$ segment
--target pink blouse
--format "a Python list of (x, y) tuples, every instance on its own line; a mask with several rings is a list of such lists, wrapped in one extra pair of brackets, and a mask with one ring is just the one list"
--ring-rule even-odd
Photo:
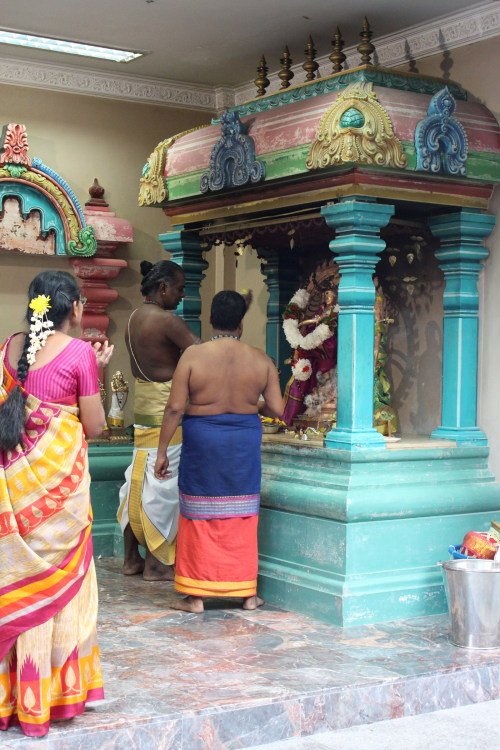
[[(42, 400), (63, 405), (77, 405), (79, 397), (99, 394), (98, 371), (96, 357), (91, 345), (79, 339), (73, 338), (58, 355), (47, 364), (37, 369), (28, 371), (24, 386), (29, 393)], [(5, 356), (4, 363), (8, 371), (13, 377), (17, 377), (17, 371), (12, 368), (8, 360), (8, 354), (9, 342)]]

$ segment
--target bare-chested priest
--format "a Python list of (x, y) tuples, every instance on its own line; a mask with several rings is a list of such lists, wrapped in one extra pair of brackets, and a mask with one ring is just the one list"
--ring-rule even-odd
[[(124, 557), (123, 574), (130, 575), (142, 573), (145, 580), (172, 580), (178, 519), (178, 469), (182, 438), (181, 427), (176, 431), (169, 448), (171, 475), (167, 481), (158, 481), (153, 474), (163, 413), (169, 397), (172, 378), (182, 352), (200, 340), (182, 319), (172, 312), (184, 297), (185, 276), (181, 267), (170, 261), (161, 261), (153, 264), (143, 260), (141, 264), (142, 281), (141, 290), (145, 302), (130, 315), (125, 335), (132, 373), (135, 378), (134, 423), (134, 453), (132, 462), (125, 474), (125, 483), (120, 490), (120, 505), (118, 517), (124, 536)], [(146, 548), (146, 559), (141, 558), (138, 544)]]
[(271, 359), (261, 351), (240, 341), (246, 309), (245, 299), (234, 291), (223, 291), (214, 296), (211, 309), (212, 338), (199, 346), (191, 348), (182, 355), (173, 377), (171, 394), (165, 410), (154, 472), (159, 480), (168, 481), (173, 468), (168, 451), (182, 416), (183, 442), (179, 474), (180, 511), (175, 571), (175, 588), (188, 596), (174, 604), (173, 608), (193, 612), (203, 612), (205, 597), (237, 597), (243, 599), (243, 609), (254, 609), (263, 602), (257, 596), (257, 529), (260, 497), (262, 428), (258, 414), (274, 417), (281, 415), (283, 408), (278, 373)]

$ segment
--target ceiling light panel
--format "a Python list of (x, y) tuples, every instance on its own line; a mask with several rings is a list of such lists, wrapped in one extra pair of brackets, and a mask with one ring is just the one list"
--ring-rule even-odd
[(128, 62), (144, 55), (140, 52), (135, 52), (91, 45), (20, 33), (0, 30), (0, 44), (6, 44), (18, 46), (45, 50), (108, 60), (118, 62)]

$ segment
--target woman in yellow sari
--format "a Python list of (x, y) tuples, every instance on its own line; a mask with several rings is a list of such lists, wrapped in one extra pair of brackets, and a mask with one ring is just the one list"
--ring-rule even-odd
[(91, 515), (86, 437), (99, 436), (105, 421), (97, 377), (98, 366), (105, 366), (111, 355), (112, 347), (89, 344), (69, 336), (68, 331), (80, 322), (84, 304), (76, 280), (67, 272), (44, 271), (29, 285), (27, 318), (30, 333), (12, 334), (0, 349), (0, 730), (18, 724), (27, 736), (43, 736), (49, 731), (50, 719), (68, 719), (83, 712), (86, 702), (103, 698), (99, 652), (96, 640), (97, 588), (92, 554)]

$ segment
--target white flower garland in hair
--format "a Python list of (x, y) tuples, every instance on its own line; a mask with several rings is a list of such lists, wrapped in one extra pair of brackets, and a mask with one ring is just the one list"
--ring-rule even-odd
[[(294, 317), (288, 317), (285, 311), (285, 318), (283, 324), (283, 328), (287, 341), (293, 349), (299, 348), (307, 351), (315, 349), (322, 345), (332, 334), (331, 328), (325, 323), (318, 324), (314, 330), (304, 336), (301, 333), (299, 327), (299, 320)], [(305, 289), (299, 289), (290, 300), (288, 306), (296, 305), (301, 311), (305, 310), (309, 301), (310, 295)]]
[(39, 295), (32, 299), (29, 304), (29, 308), (33, 310), (33, 314), (30, 319), (29, 341), (30, 343), (27, 354), (27, 360), (29, 365), (34, 364), (36, 354), (45, 344), (48, 336), (55, 333), (52, 321), (48, 320), (46, 313), (50, 307), (50, 296), (43, 295)]

